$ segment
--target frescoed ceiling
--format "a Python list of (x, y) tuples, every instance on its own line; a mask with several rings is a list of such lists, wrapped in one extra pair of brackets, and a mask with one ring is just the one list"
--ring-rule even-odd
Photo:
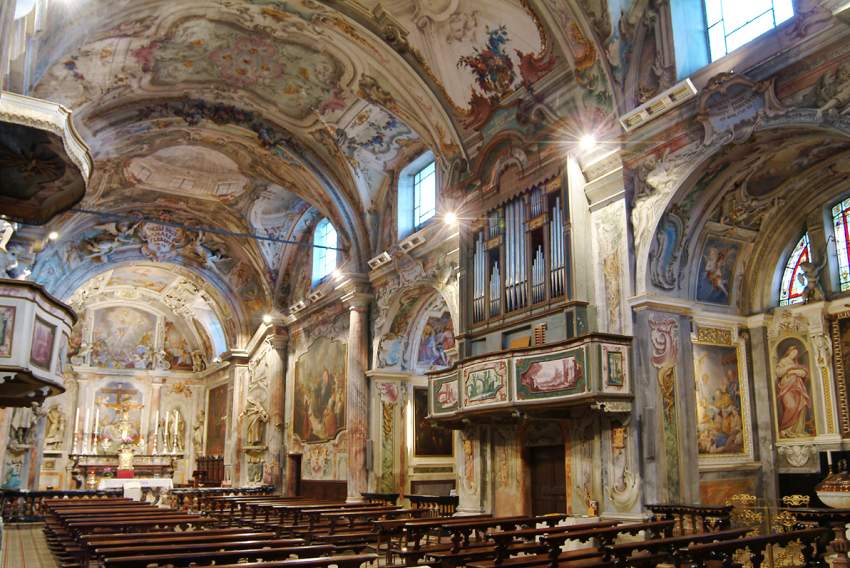
[[(418, 152), (432, 150), (445, 171), (465, 162), (482, 143), (483, 124), (517, 92), (546, 75), (559, 60), (571, 64), (577, 56), (556, 54), (544, 23), (573, 16), (555, 15), (542, 2), (521, 0), (386, 0), (218, 0), (114, 0), (106, 4), (93, 0), (49, 3), (42, 30), (33, 36), (29, 94), (66, 105), (73, 110), (75, 124), (91, 149), (96, 164), (83, 209), (147, 219), (144, 224), (81, 213), (64, 215), (52, 225), (64, 238), (37, 253), (32, 273), (43, 282), (74, 275), (65, 281), (83, 281), (83, 272), (112, 262), (166, 260), (210, 277), (224, 294), (236, 295), (244, 335), (275, 302), (276, 294), (303, 247), (283, 245), (279, 240), (300, 241), (321, 217), (328, 217), (337, 228), (345, 262), (360, 271), (373, 253), (376, 228), (368, 216), (380, 208), (394, 167)], [(163, 236), (175, 229), (151, 230), (149, 221), (160, 216), (187, 234)], [(226, 233), (205, 235), (204, 227), (218, 227)], [(156, 237), (167, 254), (149, 244)], [(261, 239), (239, 237), (250, 232)]]

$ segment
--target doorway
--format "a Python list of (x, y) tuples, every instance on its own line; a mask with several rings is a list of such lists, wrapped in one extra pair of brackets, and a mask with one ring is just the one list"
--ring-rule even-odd
[(538, 515), (553, 513), (564, 513), (566, 508), (565, 452), (563, 445), (551, 446), (533, 447), (529, 449), (529, 454), (531, 482), (532, 515)]

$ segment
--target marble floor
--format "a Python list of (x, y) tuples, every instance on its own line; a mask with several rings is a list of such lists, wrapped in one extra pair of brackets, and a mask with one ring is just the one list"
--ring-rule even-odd
[(0, 568), (56, 568), (57, 566), (48, 548), (46, 540), (42, 531), (42, 524), (9, 524), (4, 526), (2, 540), (2, 548), (0, 548)]

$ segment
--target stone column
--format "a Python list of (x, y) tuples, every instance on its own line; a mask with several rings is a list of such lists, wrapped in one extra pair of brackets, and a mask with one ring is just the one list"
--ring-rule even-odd
[(32, 439), (31, 445), (28, 451), (29, 455), (27, 460), (28, 466), (28, 471), (24, 487), (22, 482), (22, 487), (32, 491), (38, 490), (40, 474), (40, 470), (43, 458), (44, 443), (46, 424), (46, 412), (43, 406), (32, 408), (35, 419), (33, 426)]
[(278, 490), (283, 491), (285, 487), (284, 479), (285, 475), (284, 461), (286, 460), (285, 441), (285, 405), (287, 354), (289, 335), (285, 327), (277, 327), (274, 334), (269, 336), (267, 340), (274, 350), (268, 355), (269, 367), (269, 421), (267, 431), (268, 461), (264, 483), (272, 485)]
[(9, 70), (8, 66), (11, 49), (12, 31), (16, 2), (11, 0), (0, 1), (0, 90), (7, 90), (6, 77)]
[(349, 306), (349, 331), (347, 357), (346, 429), (347, 435), (348, 467), (347, 502), (354, 503), (363, 501), (361, 493), (367, 491), (366, 451), (368, 430), (368, 408), (369, 394), (366, 373), (368, 366), (368, 310), (372, 296), (362, 291), (360, 285), (345, 294), (341, 299)]

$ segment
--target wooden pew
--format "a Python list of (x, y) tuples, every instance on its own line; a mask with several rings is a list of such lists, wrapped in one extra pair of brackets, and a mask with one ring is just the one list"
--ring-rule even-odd
[(327, 545), (310, 545), (308, 546), (268, 548), (241, 549), (203, 552), (175, 553), (167, 553), (152, 555), (124, 556), (120, 557), (108, 557), (103, 560), (103, 565), (107, 568), (146, 568), (152, 565), (170, 565), (176, 568), (207, 563), (217, 564), (228, 562), (238, 562), (243, 559), (254, 560), (281, 560), (296, 556), (300, 558), (309, 558), (326, 556), (334, 551), (334, 547)]
[(252, 562), (235, 564), (198, 566), (195, 568), (323, 568), (331, 566), (335, 566), (338, 568), (358, 568), (365, 564), (373, 562), (377, 557), (375, 554), (360, 554), (358, 555), (344, 555), (329, 557), (323, 557), (307, 559), (299, 559), (283, 561), (259, 562)]
[(161, 555), (165, 553), (173, 554), (216, 551), (221, 550), (233, 550), (269, 548), (289, 548), (305, 546), (303, 539), (260, 539), (248, 538), (244, 539), (209, 542), (202, 542), (190, 539), (185, 542), (166, 542), (148, 543), (132, 546), (115, 546), (99, 547), (95, 548), (93, 557), (101, 559), (130, 556)]
[(605, 560), (614, 561), (616, 565), (621, 566), (633, 565), (640, 562), (652, 565), (663, 562), (677, 564), (677, 554), (680, 548), (690, 546), (690, 545), (733, 540), (742, 538), (752, 531), (751, 527), (713, 532), (707, 532), (615, 544), (604, 548), (602, 552)]
[(752, 560), (754, 567), (758, 568), (762, 565), (762, 558), (768, 546), (776, 544), (782, 546), (799, 540), (803, 545), (804, 567), (809, 568), (816, 568), (825, 567), (826, 563), (821, 559), (832, 536), (832, 530), (826, 527), (818, 527), (762, 536), (747, 537), (734, 540), (703, 544), (696, 544), (680, 549), (677, 553), (677, 560), (681, 565), (693, 568), (705, 567), (708, 561), (719, 561), (724, 568), (733, 566), (733, 556), (737, 550), (747, 549), (754, 555)]

